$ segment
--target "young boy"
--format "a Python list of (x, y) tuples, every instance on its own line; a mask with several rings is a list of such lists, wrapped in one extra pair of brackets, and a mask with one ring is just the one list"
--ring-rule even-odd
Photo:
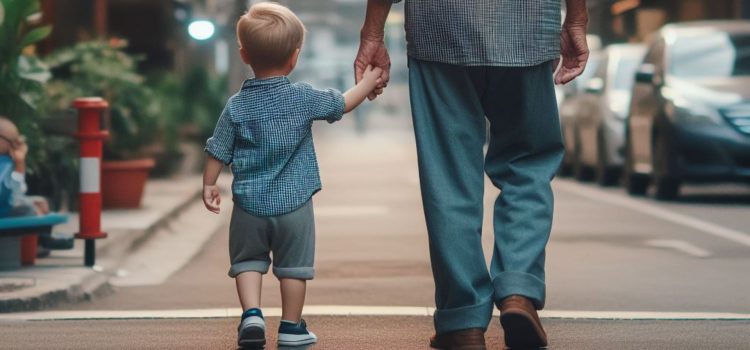
[(256, 77), (245, 81), (240, 91), (230, 98), (205, 149), (208, 154), (204, 177), (203, 201), (209, 211), (220, 213), (220, 194), (216, 181), (223, 165), (231, 165), (234, 177), (232, 187), (234, 206), (231, 219), (229, 245), (231, 265), (229, 276), (235, 278), (239, 299), (244, 311), (238, 330), (238, 345), (244, 347), (261, 347), (265, 345), (265, 323), (260, 309), (262, 276), (273, 264), (273, 273), (280, 280), (282, 301), (282, 318), (277, 342), (283, 347), (316, 343), (317, 339), (301, 318), (306, 290), (306, 281), (313, 278), (315, 231), (311, 197), (321, 188), (311, 131), (312, 122), (316, 120), (337, 121), (360, 104), (380, 83), (381, 69), (369, 67), (360, 83), (342, 95), (334, 90), (317, 90), (304, 83), (290, 83), (286, 76), (295, 68), (303, 42), (305, 29), (301, 21), (288, 8), (272, 3), (260, 3), (253, 6), (238, 20), (237, 33), (242, 60), (251, 67)]

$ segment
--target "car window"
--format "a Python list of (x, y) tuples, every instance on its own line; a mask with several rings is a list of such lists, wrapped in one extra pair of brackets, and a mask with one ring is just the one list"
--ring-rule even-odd
[(581, 93), (586, 87), (588, 80), (595, 75), (601, 65), (602, 60), (603, 60), (601, 55), (591, 55), (582, 74), (578, 77), (574, 81), (576, 85), (576, 89)]
[(634, 82), (635, 73), (641, 62), (641, 56), (636, 54), (627, 54), (621, 56), (617, 63), (617, 67), (613, 79), (613, 83), (612, 87), (617, 90), (630, 90)]
[(687, 78), (712, 77), (721, 77), (750, 75), (750, 35), (731, 35), (725, 32), (711, 30), (713, 31), (704, 31), (699, 35), (676, 37), (671, 45), (670, 56), (670, 64), (669, 73), (677, 76)]
[(658, 69), (663, 60), (664, 44), (664, 40), (658, 40), (652, 44), (649, 49), (644, 58), (644, 63), (649, 63), (655, 65)]

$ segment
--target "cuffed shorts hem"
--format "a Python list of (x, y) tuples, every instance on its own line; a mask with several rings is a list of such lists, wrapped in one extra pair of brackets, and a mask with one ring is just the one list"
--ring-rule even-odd
[(505, 298), (512, 295), (520, 295), (531, 299), (537, 309), (543, 309), (545, 302), (545, 282), (531, 274), (523, 272), (515, 272), (512, 271), (500, 273), (493, 278), (493, 283), (495, 291), (494, 295), (496, 303), (500, 306), (500, 302)]
[(305, 280), (312, 280), (314, 277), (314, 272), (315, 272), (313, 267), (273, 267), (273, 273), (277, 278), (281, 279), (285, 278)]
[(250, 260), (233, 264), (230, 268), (228, 273), (229, 277), (234, 278), (238, 275), (244, 272), (248, 272), (253, 271), (258, 272), (265, 275), (268, 271), (272, 262), (263, 260)]
[(463, 307), (450, 309), (440, 309), (435, 311), (434, 316), (435, 331), (439, 334), (460, 330), (474, 328), (479, 328), (486, 330), (492, 317), (492, 313), (494, 309), (494, 305), (491, 299), (487, 300), (477, 304)]

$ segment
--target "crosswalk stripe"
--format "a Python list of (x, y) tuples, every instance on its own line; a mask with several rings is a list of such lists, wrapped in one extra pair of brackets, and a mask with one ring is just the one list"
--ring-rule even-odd
[[(40, 321), (63, 320), (100, 320), (145, 319), (184, 319), (207, 318), (236, 318), (242, 313), (240, 308), (210, 308), (208, 309), (157, 310), (104, 310), (82, 311), (47, 311), (0, 314), (0, 321)], [(558, 310), (541, 310), (540, 317), (548, 319), (577, 319), (600, 320), (750, 320), (750, 314), (736, 313), (684, 312), (650, 312), (628, 311), (580, 311)], [(428, 317), (433, 315), (435, 309), (431, 307), (412, 307), (372, 306), (322, 305), (320, 306), (306, 306), (304, 312), (305, 316), (417, 316)], [(281, 317), (281, 308), (264, 308), (263, 313), (269, 317)], [(495, 310), (496, 316), (499, 311)]]

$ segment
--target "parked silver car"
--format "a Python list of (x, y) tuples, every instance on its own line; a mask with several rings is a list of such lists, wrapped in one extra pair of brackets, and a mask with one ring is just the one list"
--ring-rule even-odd
[(669, 199), (677, 197), (682, 182), (720, 182), (729, 181), (750, 182), (750, 21), (708, 21), (701, 22), (673, 24), (663, 27), (650, 45), (642, 65), (638, 69), (632, 95), (631, 112), (627, 121), (627, 159), (625, 169), (625, 183), (627, 191), (632, 194), (645, 194), (650, 183), (654, 185), (657, 199)]
[(575, 167), (576, 138), (574, 130), (575, 121), (580, 112), (582, 106), (581, 102), (584, 97), (585, 88), (588, 81), (595, 73), (602, 59), (602, 52), (592, 50), (587, 64), (583, 73), (573, 81), (563, 86), (557, 86), (558, 91), (559, 109), (561, 128), (565, 145), (565, 154), (559, 174), (565, 176), (570, 175)]
[(606, 48), (594, 76), (586, 82), (585, 92), (578, 101), (577, 113), (572, 121), (572, 130), (574, 142), (570, 145), (573, 156), (573, 171), (576, 178), (585, 181), (595, 178), (599, 184), (605, 186), (618, 184), (624, 160), (624, 122), (629, 110), (631, 90), (633, 85), (635, 72), (641, 61), (645, 52), (645, 46), (640, 44), (614, 44)]

